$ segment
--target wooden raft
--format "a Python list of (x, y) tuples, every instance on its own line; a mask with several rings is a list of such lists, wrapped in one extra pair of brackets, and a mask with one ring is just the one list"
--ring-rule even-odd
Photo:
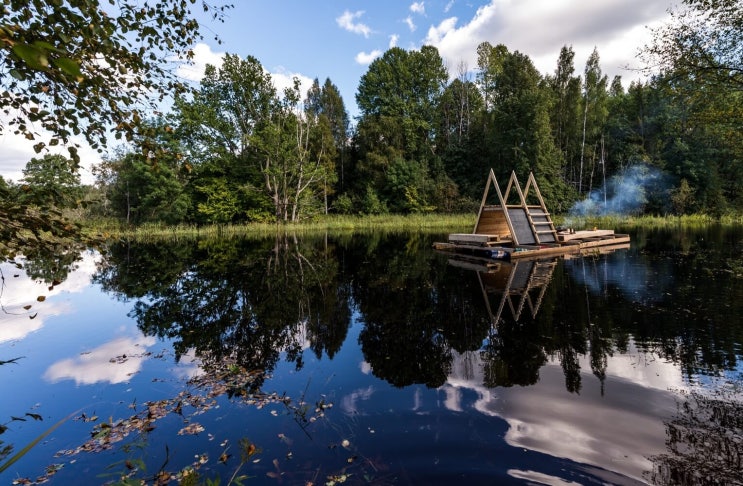
[[(553, 223), (533, 174), (529, 175), (523, 191), (514, 172), (512, 172), (505, 191), (501, 190), (491, 168), (480, 206), (476, 223), (472, 233), (461, 233), (449, 234), (448, 243), (434, 243), (434, 248), (443, 251), (452, 251), (486, 259), (514, 259), (569, 254), (579, 254), (584, 250), (605, 246), (613, 246), (630, 243), (630, 236), (625, 234), (615, 234), (613, 230), (557, 231)], [(487, 203), (492, 185), (497, 200), (493, 203)]]

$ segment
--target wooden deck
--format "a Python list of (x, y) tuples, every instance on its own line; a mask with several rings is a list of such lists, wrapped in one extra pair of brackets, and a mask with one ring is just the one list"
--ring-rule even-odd
[[(578, 231), (568, 230), (558, 230), (553, 223), (533, 174), (529, 174), (526, 185), (522, 189), (513, 171), (504, 192), (500, 188), (491, 168), (487, 181), (473, 233), (458, 233), (450, 234), (446, 243), (434, 243), (435, 250), (458, 253), (466, 257), (481, 260), (517, 260), (604, 252), (629, 247), (630, 236), (625, 234), (617, 234), (612, 230), (595, 229)], [(488, 201), (491, 186), (497, 199), (494, 203)]]
[(630, 236), (626, 234), (618, 234), (611, 230), (588, 230), (571, 233), (557, 233), (558, 243), (545, 243), (537, 245), (511, 245), (509, 241), (491, 238), (491, 235), (469, 235), (472, 239), (460, 238), (464, 235), (451, 234), (448, 243), (434, 243), (434, 248), (439, 251), (452, 252), (471, 257), (481, 261), (486, 260), (515, 260), (541, 258), (553, 256), (583, 255), (597, 253), (605, 253), (621, 249), (629, 249)]

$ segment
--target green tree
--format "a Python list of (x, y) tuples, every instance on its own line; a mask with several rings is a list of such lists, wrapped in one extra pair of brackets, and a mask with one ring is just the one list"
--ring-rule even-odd
[[(549, 207), (559, 210), (566, 208), (570, 199), (570, 193), (562, 178), (561, 169), (561, 156), (552, 137), (549, 117), (550, 97), (548, 89), (528, 56), (518, 52), (509, 53), (501, 48), (481, 45), (478, 52), (490, 62), (480, 64), (480, 69), (494, 70), (489, 75), (481, 74), (480, 78), (491, 79), (492, 92), (488, 95), (491, 104), (487, 114), (487, 127), (483, 138), (489, 159), (499, 179), (506, 181), (512, 170), (524, 181), (529, 172), (533, 172)], [(488, 48), (492, 53), (486, 55)]]
[(349, 116), (343, 100), (337, 87), (327, 78), (321, 88), (318, 79), (314, 80), (313, 85), (308, 92), (306, 103), (306, 108), (308, 115), (326, 117), (335, 145), (335, 165), (340, 192), (345, 189), (345, 173), (349, 155)]
[(284, 221), (299, 221), (302, 212), (312, 205), (313, 195), (323, 191), (324, 185), (333, 174), (333, 159), (335, 151), (332, 135), (327, 118), (314, 116), (310, 113), (304, 112), (301, 104), (299, 79), (295, 78), (293, 87), (285, 90), (283, 99), (274, 101), (270, 116), (259, 127), (250, 139), (252, 153), (260, 167), (264, 180), (266, 193), (272, 200), (277, 220)]
[[(396, 160), (402, 160), (411, 167), (422, 164), (433, 179), (437, 176), (431, 171), (437, 159), (436, 131), (438, 101), (448, 76), (443, 61), (435, 47), (423, 46), (419, 51), (407, 51), (398, 47), (391, 48), (382, 56), (374, 61), (360, 80), (356, 98), (361, 114), (357, 127), (356, 139), (358, 163), (356, 170), (357, 185), (356, 190), (362, 193), (368, 183), (379, 190), (379, 194), (393, 195), (387, 175), (390, 167)], [(430, 189), (416, 187), (417, 197), (428, 199), (434, 195), (424, 193)], [(390, 207), (401, 207), (399, 199), (407, 196), (394, 193), (398, 201), (390, 201)]]
[(482, 191), (482, 174), (487, 172), (489, 168), (479, 155), (478, 151), (479, 145), (476, 141), (481, 133), (479, 129), (484, 110), (484, 100), (476, 84), (466, 79), (463, 73), (459, 78), (455, 79), (447, 86), (439, 100), (438, 109), (437, 148), (441, 154), (442, 160), (447, 174), (456, 184), (459, 191), (463, 194), (470, 197), (477, 197)]
[(579, 163), (581, 128), (581, 113), (580, 109), (581, 99), (581, 76), (575, 76), (574, 59), (575, 54), (571, 46), (563, 46), (560, 52), (554, 76), (547, 78), (548, 84), (552, 92), (553, 102), (550, 117), (553, 135), (564, 160), (564, 171), (563, 176), (566, 181), (576, 181)]
[[(579, 194), (583, 194), (585, 186), (589, 193), (593, 187), (593, 178), (597, 164), (604, 164), (604, 130), (608, 114), (608, 106), (607, 77), (602, 74), (598, 52), (595, 48), (589, 57), (585, 67), (583, 88), (582, 111), (582, 134), (580, 150), (579, 170), (577, 184)], [(586, 177), (585, 170), (590, 167), (588, 174), (588, 184), (584, 184)]]
[[(37, 143), (34, 149), (41, 151), (45, 145), (36, 129), (40, 127), (52, 133), (49, 145), (68, 144), (73, 136), (82, 135), (95, 149), (105, 146), (110, 126), (116, 130), (116, 135), (132, 139), (146, 109), (174, 93), (183, 93), (187, 88), (173, 70), (174, 59), (189, 61), (193, 56), (192, 47), (201, 39), (200, 24), (191, 10), (195, 0), (161, 0), (153, 5), (134, 1), (120, 1), (104, 7), (99, 0), (40, 1), (6, 0), (0, 8), (0, 99), (0, 108), (8, 120), (0, 125), (0, 134), (11, 128)], [(228, 7), (201, 1), (203, 11), (220, 20)], [(69, 146), (70, 157), (79, 162), (76, 146)]]
[[(260, 62), (253, 55), (241, 60), (239, 56), (227, 54), (221, 67), (208, 65), (198, 90), (190, 100), (183, 98), (177, 99), (173, 116), (176, 136), (181, 142), (184, 152), (184, 158), (193, 168), (193, 196), (196, 213), (196, 221), (211, 223), (225, 222), (228, 214), (223, 211), (229, 206), (230, 220), (251, 219), (265, 219), (267, 208), (271, 212), (271, 203), (266, 199), (263, 173), (250, 148), (250, 140), (270, 115), (277, 98), (276, 91), (269, 74), (265, 72)], [(219, 193), (239, 195), (237, 207), (218, 196)], [(220, 206), (209, 209), (212, 204)]]
[(127, 147), (122, 149), (114, 156), (106, 159), (96, 170), (97, 184), (103, 189), (115, 215), (130, 223), (137, 224), (149, 221), (160, 221), (175, 225), (186, 220), (192, 202), (187, 188), (190, 165), (184, 162), (180, 146), (172, 128), (165, 119), (160, 118), (143, 124), (138, 137)]
[[(298, 80), (279, 97), (270, 77), (256, 58), (249, 56), (245, 59), (228, 54), (220, 68), (208, 66), (199, 91), (190, 102), (181, 98), (176, 105), (175, 119), (178, 126), (176, 131), (186, 150), (186, 157), (195, 167), (194, 187), (198, 189), (202, 216), (233, 212), (233, 220), (245, 218), (264, 219), (267, 206), (275, 219), (283, 221), (296, 221), (313, 207), (318, 207), (323, 196), (334, 182), (335, 141), (330, 118), (318, 113), (312, 98), (305, 104), (302, 99)], [(239, 195), (237, 202), (225, 197), (230, 192)], [(212, 178), (208, 185), (197, 182), (202, 177)], [(212, 203), (217, 204), (213, 211), (207, 207)]]
[(82, 188), (80, 182), (80, 176), (75, 163), (71, 160), (61, 155), (47, 154), (40, 158), (33, 158), (28, 162), (23, 170), (24, 177), (21, 181), (22, 185), (22, 201), (32, 204), (50, 205), (59, 208), (71, 208), (77, 205), (82, 194)]
[(737, 183), (743, 176), (743, 141), (740, 136), (740, 127), (743, 122), (743, 21), (743, 3), (739, 0), (685, 0), (674, 10), (670, 21), (653, 32), (653, 40), (642, 52), (648, 71), (655, 75), (653, 89), (660, 95), (664, 105), (658, 119), (663, 128), (660, 147), (666, 167), (681, 179), (685, 179), (696, 195), (696, 208), (718, 215), (730, 208), (743, 209), (743, 199)]
[(672, 73), (672, 78), (685, 79), (693, 79), (713, 86), (743, 90), (743, 57), (740, 52), (743, 47), (743, 2), (739, 0), (683, 0), (682, 5), (671, 13), (672, 17), (668, 23), (654, 30), (652, 42), (644, 48), (643, 53), (649, 71), (655, 74), (659, 68), (663, 73)]
[(382, 142), (391, 144), (404, 158), (417, 159), (428, 157), (433, 149), (435, 110), (439, 97), (448, 77), (443, 61), (435, 47), (425, 45), (418, 51), (407, 51), (398, 47), (391, 48), (371, 64), (367, 72), (361, 78), (357, 92), (356, 98), (361, 114), (359, 125), (386, 118), (391, 123), (385, 123), (385, 128), (399, 130), (400, 136), (393, 137), (391, 142)]
[[(72, 197), (75, 190), (70, 186), (55, 186), (55, 181), (51, 182), (48, 188), (37, 188), (28, 184), (18, 185), (7, 182), (0, 177), (0, 258), (13, 258), (17, 253), (22, 253), (26, 256), (57, 251), (66, 253), (78, 246), (80, 225), (67, 217), (59, 205), (71, 203), (66, 197)], [(35, 159), (27, 169), (27, 177), (35, 181), (42, 167), (49, 165), (57, 168), (65, 174), (55, 174), (58, 180), (74, 180), (75, 176), (71, 166), (64, 163), (67, 159), (62, 157), (63, 161), (57, 166), (47, 159)], [(57, 156), (50, 156), (54, 162)]]

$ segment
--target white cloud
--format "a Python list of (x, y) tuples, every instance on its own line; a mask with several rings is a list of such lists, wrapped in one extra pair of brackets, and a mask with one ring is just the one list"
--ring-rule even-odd
[(358, 64), (365, 65), (369, 64), (382, 54), (382, 50), (374, 50), (368, 53), (361, 52), (356, 55), (355, 60)]
[(455, 0), (450, 0), (446, 5), (444, 8), (444, 12), (447, 13), (450, 11), (453, 6), (455, 2)]
[[(22, 172), (28, 162), (33, 158), (42, 158), (46, 153), (59, 154), (69, 158), (69, 152), (66, 145), (49, 146), (40, 153), (36, 153), (32, 146), (42, 140), (48, 142), (51, 138), (51, 134), (44, 131), (35, 141), (27, 140), (24, 136), (5, 131), (0, 137), (0, 173), (6, 180), (19, 181), (23, 176)], [(78, 153), (80, 157), (80, 170), (81, 182), (85, 184), (92, 184), (94, 179), (91, 168), (101, 162), (101, 154), (92, 148), (82, 138), (74, 138), (71, 142), (79, 144)]]
[[(209, 45), (201, 43), (194, 48), (194, 57), (192, 66), (182, 66), (179, 70), (178, 75), (192, 81), (198, 82), (204, 77), (205, 69), (207, 64), (214, 66), (218, 68), (222, 66), (225, 53), (212, 51)], [(300, 73), (290, 71), (282, 66), (278, 66), (270, 70), (266, 70), (264, 65), (264, 69), (270, 76), (279, 96), (283, 95), (284, 89), (292, 87), (294, 77), (300, 78), (300, 89), (303, 96), (313, 83), (313, 79)]]
[(421, 15), (425, 15), (425, 6), (423, 1), (419, 2), (415, 2), (410, 5), (410, 11)]
[(358, 11), (353, 13), (347, 10), (342, 13), (342, 15), (336, 18), (337, 24), (342, 28), (350, 32), (363, 35), (364, 37), (368, 38), (371, 33), (371, 29), (366, 25), (362, 23), (356, 23), (355, 20), (361, 17), (366, 12), (362, 11)]
[(634, 71), (628, 71), (623, 68), (634, 63), (638, 49), (649, 41), (650, 35), (646, 25), (651, 26), (668, 18), (667, 9), (668, 5), (663, 2), (649, 2), (645, 0), (609, 0), (588, 3), (577, 0), (524, 0), (517, 2), (509, 0), (493, 0), (488, 4), (480, 7), (472, 19), (460, 27), (456, 27), (456, 17), (449, 18), (430, 28), (424, 43), (436, 46), (448, 65), (457, 65), (462, 61), (469, 66), (476, 66), (476, 48), (482, 42), (487, 41), (493, 45), (504, 44), (511, 51), (519, 51), (528, 55), (542, 74), (554, 73), (560, 48), (565, 45), (572, 45), (576, 54), (575, 61), (576, 74), (582, 74), (584, 64), (595, 46), (598, 50), (603, 71), (611, 78), (615, 75), (622, 75), (624, 79), (636, 79), (640, 75)]
[(133, 375), (140, 371), (144, 362), (148, 359), (147, 347), (155, 345), (157, 341), (156, 338), (141, 336), (137, 338), (117, 338), (77, 357), (61, 360), (51, 365), (44, 374), (44, 378), (51, 382), (56, 382), (66, 379), (72, 379), (78, 384), (94, 384), (100, 382), (107, 382), (113, 384), (129, 381)]
[(283, 93), (286, 88), (293, 88), (293, 82), (294, 76), (300, 80), (300, 92), (303, 97), (312, 85), (313, 79), (299, 73), (293, 73), (280, 66), (270, 72), (271, 78), (279, 96), (283, 96)]
[(431, 45), (438, 45), (442, 43), (445, 38), (449, 38), (451, 36), (457, 35), (456, 24), (458, 20), (457, 17), (450, 17), (440, 22), (438, 26), (430, 26), (426, 39), (423, 43)]
[(398, 44), (399, 39), (399, 35), (395, 34), (391, 35), (390, 34), (389, 48), (396, 47)]
[(416, 30), (416, 26), (411, 17), (409, 15), (404, 21), (408, 27), (411, 32), (415, 31)]
[(212, 65), (218, 68), (222, 66), (225, 53), (212, 51), (211, 47), (203, 43), (199, 43), (193, 48), (194, 56), (191, 64), (180, 64), (177, 70), (177, 75), (188, 80), (198, 82), (203, 78), (205, 70), (207, 64)]
[[(23, 271), (8, 263), (0, 263), (0, 270), (4, 279), (0, 291), (0, 303), (2, 307), (0, 314), (0, 343), (16, 341), (22, 339), (28, 335), (41, 329), (44, 325), (44, 321), (50, 317), (68, 313), (72, 311), (70, 305), (64, 301), (57, 301), (53, 298), (60, 294), (81, 292), (90, 285), (91, 276), (95, 273), (100, 254), (85, 253), (80, 261), (76, 263), (76, 267), (61, 284), (55, 286), (49, 291), (49, 284), (31, 279)], [(41, 295), (45, 299), (42, 303), (36, 299)]]

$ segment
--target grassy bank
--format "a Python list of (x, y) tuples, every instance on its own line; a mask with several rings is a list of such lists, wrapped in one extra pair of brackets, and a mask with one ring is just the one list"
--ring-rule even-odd
[[(277, 224), (273, 223), (254, 223), (239, 225), (210, 225), (206, 226), (184, 225), (146, 224), (130, 228), (114, 220), (101, 220), (85, 223), (85, 232), (90, 235), (102, 235), (106, 238), (129, 238), (144, 240), (250, 237), (259, 238), (285, 234), (301, 235), (386, 233), (421, 232), (437, 233), (458, 232), (470, 232), (476, 220), (476, 214), (415, 214), (411, 215), (382, 215), (344, 216), (334, 215), (307, 222)], [(637, 216), (568, 217), (563, 214), (553, 217), (556, 225), (580, 229), (593, 228), (624, 230), (638, 228), (704, 227), (712, 224), (733, 225), (743, 225), (743, 215), (715, 218), (705, 215), (669, 216)]]
[(91, 235), (102, 235), (107, 238), (130, 238), (143, 240), (248, 237), (262, 238), (286, 233), (298, 235), (345, 234), (382, 232), (386, 233), (421, 232), (470, 232), (477, 216), (470, 214), (446, 215), (432, 214), (406, 215), (327, 216), (313, 221), (293, 223), (254, 223), (239, 225), (210, 225), (204, 226), (186, 225), (144, 224), (132, 228), (113, 220), (87, 222), (84, 230)]
[(679, 216), (654, 216), (650, 215), (636, 216), (626, 216), (612, 215), (604, 216), (572, 217), (563, 215), (555, 217), (554, 221), (556, 225), (569, 227), (577, 229), (585, 229), (595, 227), (603, 229), (661, 228), (672, 228), (676, 227), (693, 228), (700, 228), (712, 225), (734, 226), (743, 224), (743, 215), (728, 215), (717, 218), (703, 214), (694, 214)]

